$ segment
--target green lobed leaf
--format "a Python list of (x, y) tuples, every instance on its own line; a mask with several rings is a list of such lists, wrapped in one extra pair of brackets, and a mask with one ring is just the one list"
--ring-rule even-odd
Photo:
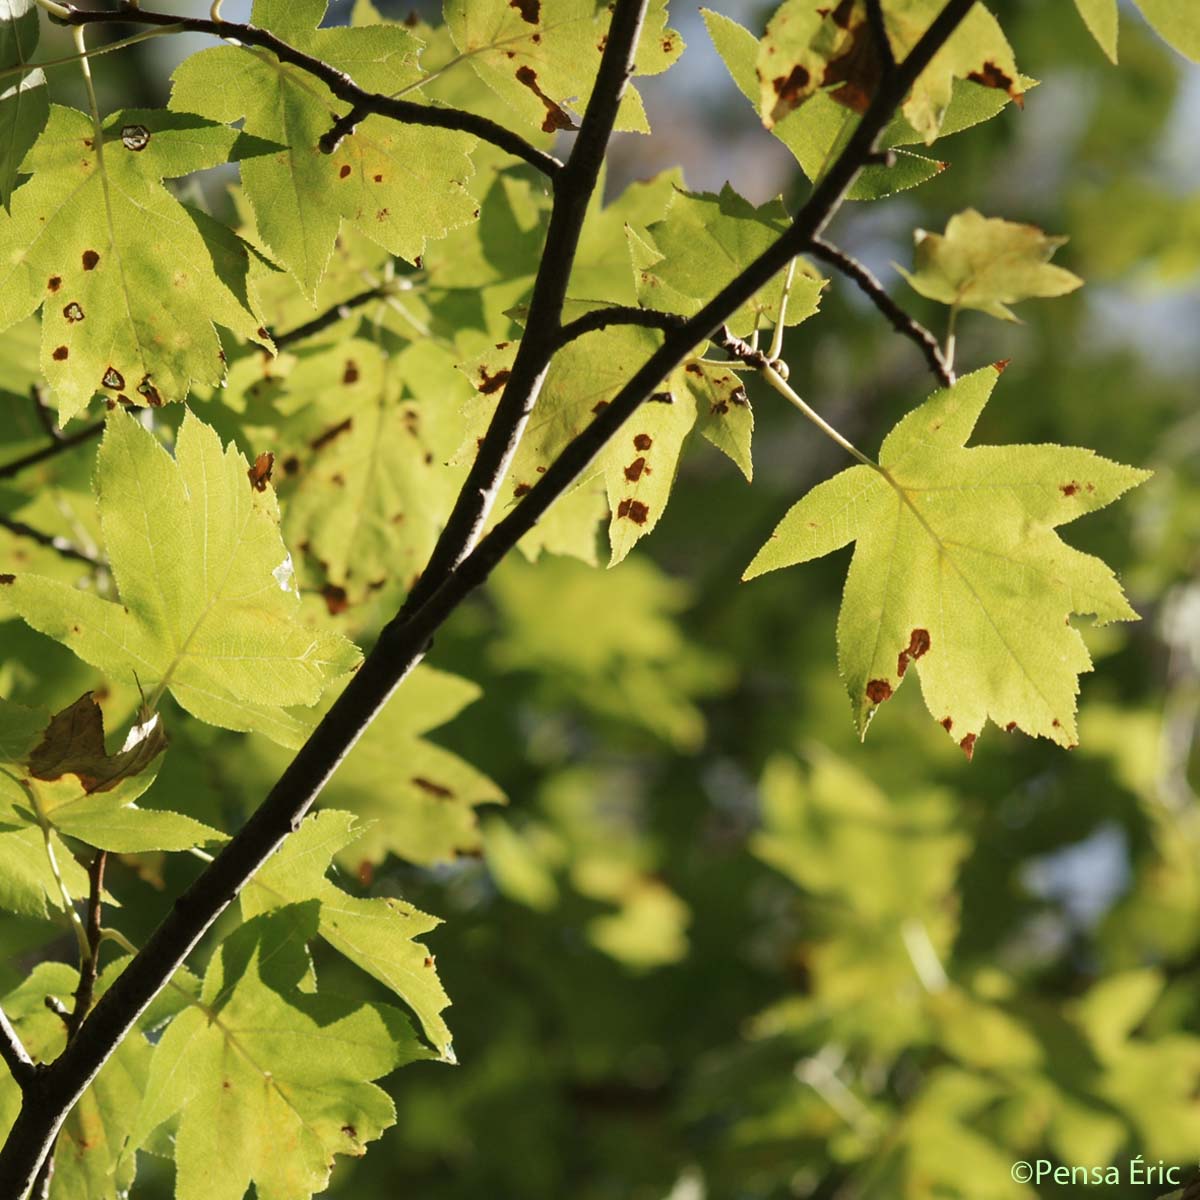
[[(677, 194), (666, 216), (640, 234), (631, 230), (629, 236), (639, 303), (647, 307), (693, 315), (719, 289), (732, 280), (785, 232), (791, 220), (780, 199), (755, 207), (726, 184), (719, 194), (682, 192)], [(780, 273), (725, 323), (740, 337), (776, 324), (784, 289), (784, 273)], [(816, 313), (826, 280), (802, 260), (798, 260), (788, 296), (785, 324), (790, 328)]]
[[(473, 682), (427, 666), (419, 666), (412, 672), (356, 744), (322, 793), (323, 804), (352, 811), (364, 824), (337, 854), (338, 864), (358, 874), (366, 874), (390, 853), (405, 861), (427, 866), (477, 851), (480, 844), (475, 807), (505, 802), (504, 795), (493, 781), (453, 753), (425, 739), (424, 734), (449, 721), (480, 696), (480, 689)], [(257, 752), (274, 770), (286, 767), (287, 755), (264, 744)]]
[(220, 946), (205, 974), (199, 1002), (175, 1018), (155, 1046), (130, 1142), (142, 1146), (162, 1123), (179, 1114), (174, 1150), (177, 1200), (241, 1200), (252, 1182), (263, 1200), (304, 1200), (327, 1187), (335, 1155), (357, 1155), (395, 1121), (395, 1109), (388, 1095), (372, 1081), (407, 1063), (429, 1057), (400, 1011), (379, 1004), (356, 1004), (324, 993), (298, 990), (312, 975), (304, 941), (317, 933), (317, 901), (259, 916), (233, 932)]
[(362, 899), (350, 896), (326, 876), (334, 858), (352, 857), (345, 850), (361, 837), (366, 828), (352, 814), (327, 810), (309, 816), (243, 890), (240, 899), (245, 918), (314, 899), (320, 902), (318, 932), (330, 945), (395, 992), (415, 1013), (430, 1043), (446, 1061), (454, 1061), (450, 1033), (440, 1013), (450, 1003), (438, 977), (434, 960), (425, 946), (413, 940), (435, 928), (440, 921), (393, 897)]
[[(401, 123), (371, 114), (328, 155), (320, 151), (318, 143), (344, 109), (314, 77), (265, 53), (222, 45), (190, 56), (173, 74), (172, 108), (196, 111), (226, 123), (245, 117), (245, 130), (283, 145), (283, 150), (243, 163), (242, 179), (260, 234), (275, 256), (293, 273), (304, 292), (313, 299), (343, 222), (407, 261), (417, 261), (429, 241), (473, 220), (477, 206), (466, 187), (473, 171), (469, 155), (476, 139), (458, 132)], [(362, 88), (391, 94), (403, 89), (409, 99), (420, 99), (419, 40), (398, 24), (315, 30), (325, 4), (255, 0), (252, 21), (281, 34), (292, 45), (349, 74)]]
[(964, 377), (908, 414), (884, 440), (878, 467), (854, 466), (816, 487), (791, 509), (745, 572), (745, 578), (824, 555), (856, 540), (838, 622), (839, 665), (861, 735), (880, 704), (893, 695), (910, 666), (917, 670), (928, 709), (969, 756), (987, 719), (1070, 747), (1076, 743), (1075, 703), (1079, 674), (1092, 668), (1083, 639), (1070, 623), (1072, 614), (1094, 614), (1099, 623), (1137, 618), (1106, 564), (1063, 543), (1054, 528), (1107, 505), (1150, 474), (1112, 462), (1088, 450), (1050, 445), (964, 447), (1000, 372), (991, 366)]
[(161, 181), (225, 162), (238, 153), (261, 153), (263, 144), (194, 115), (154, 110), (123, 110), (107, 118), (99, 145), (89, 116), (54, 105), (46, 129), (24, 161), (33, 178), (14, 195), (10, 214), (0, 214), (0, 329), (5, 329), (42, 307), (42, 370), (54, 394), (61, 425), (86, 406), (94, 394), (144, 406), (184, 399), (193, 383), (219, 384), (224, 376), (224, 361), (214, 322), (252, 340), (264, 341), (251, 296), (233, 282), (237, 269), (245, 274), (247, 249), (228, 234), (216, 245), (213, 222), (196, 217), (169, 193)]
[(912, 287), (923, 296), (954, 307), (976, 309), (1003, 320), (1017, 320), (1007, 305), (1031, 297), (1052, 297), (1065, 294), (1081, 286), (1083, 281), (1068, 271), (1047, 261), (1067, 239), (1047, 236), (1035, 226), (984, 217), (972, 208), (951, 217), (942, 236), (918, 229), (915, 233), (916, 257), (914, 272), (898, 268)]
[(315, 705), (329, 680), (352, 669), (359, 658), (357, 648), (333, 632), (311, 632), (300, 623), (291, 559), (279, 535), (277, 501), (266, 483), (256, 486), (244, 457), (232, 446), (224, 450), (216, 433), (189, 412), (180, 429), (174, 458), (133, 418), (118, 410), (110, 415), (98, 455), (97, 487), (103, 535), (121, 600), (120, 604), (36, 575), (1, 577), (0, 599), (35, 628), (64, 643), (82, 659), (117, 679), (135, 676), (154, 701), (167, 690), (195, 717), (227, 728), (260, 731), (285, 745), (298, 745), (309, 724), (287, 707)]

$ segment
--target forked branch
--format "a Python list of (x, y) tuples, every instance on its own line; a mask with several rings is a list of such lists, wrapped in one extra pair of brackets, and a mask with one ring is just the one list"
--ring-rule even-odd
[[(180, 16), (145, 9), (126, 1), (109, 10), (80, 9), (70, 4), (63, 5), (64, 15), (56, 19), (69, 26), (128, 23), (172, 28), (172, 31), (202, 33), (233, 42), (268, 50), (283, 62), (303, 70), (325, 84), (334, 97), (351, 105), (359, 120), (373, 113), (401, 122), (470, 133), (529, 163), (552, 179), (564, 168), (560, 160), (535, 147), (515, 132), (486, 117), (460, 109), (424, 104), (368, 91), (358, 86), (344, 71), (298, 49), (272, 33), (254, 25), (218, 19)], [(321, 147), (328, 152), (335, 146), (331, 143)]]
[[(521, 378), (515, 368), (451, 524), (425, 574), (419, 596), (387, 625), (363, 664), (252, 816), (194, 882), (98, 1002), (60, 1058), (36, 1075), (0, 1157), (0, 1200), (24, 1200), (62, 1121), (101, 1067), (218, 916), (305, 815), (331, 775), (405, 677), (422, 658), (435, 631), (563, 494), (666, 376), (794, 258), (810, 251), (864, 164), (875, 154), (877, 138), (923, 69), (971, 9), (975, 0), (949, 0), (907, 57), (887, 74), (866, 113), (787, 231), (698, 312), (673, 330), (593, 422), (567, 446), (511, 512), (463, 556), (479, 533), (544, 375), (551, 350), (560, 334), (559, 320), (575, 246), (608, 140), (646, 0), (617, 0), (606, 52), (574, 151), (559, 180), (543, 265), (522, 346)], [(134, 21), (145, 12), (126, 7), (119, 14)], [(220, 36), (241, 36), (228, 31), (203, 28)], [(563, 250), (566, 258), (556, 263), (551, 254)], [(120, 19), (108, 12), (95, 19)]]

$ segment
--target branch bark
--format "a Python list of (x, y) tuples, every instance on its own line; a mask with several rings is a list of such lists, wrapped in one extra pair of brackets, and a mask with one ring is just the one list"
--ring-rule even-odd
[(885, 317), (896, 331), (912, 340), (920, 349), (936, 378), (945, 386), (951, 386), (955, 381), (955, 373), (946, 358), (936, 337), (924, 326), (909, 314), (889, 295), (880, 281), (866, 266), (841, 249), (819, 238), (814, 238), (810, 250), (811, 255), (828, 263), (852, 279)]
[(0, 1008), (0, 1055), (17, 1084), (24, 1090), (32, 1079), (36, 1071), (36, 1066), (20, 1039), (15, 1029), (4, 1011)]
[(50, 442), (44, 447), (0, 467), (0, 480), (12, 477), (30, 467), (39, 464), (98, 436), (103, 432), (104, 426), (103, 422), (97, 422), (72, 434)]
[[(588, 428), (576, 437), (517, 506), (452, 567), (427, 570), (427, 597), (394, 616), (352, 680), (252, 816), (195, 881), (100, 1000), (58, 1060), (35, 1076), (0, 1157), (0, 1200), (23, 1200), (65, 1116), (149, 1003), (174, 974), (209, 927), (290, 832), (296, 829), (331, 775), (405, 677), (422, 658), (435, 631), (580, 474), (672, 369), (796, 256), (810, 250), (869, 156), (882, 129), (921, 71), (970, 10), (975, 0), (950, 0), (903, 62), (888, 76), (844, 148), (785, 233), (739, 276), (664, 341)], [(557, 183), (555, 211), (547, 241), (572, 253), (608, 138), (602, 106), (614, 108), (628, 66), (606, 52), (593, 98), (572, 157)], [(524, 385), (505, 392), (514, 396), (487, 436), (488, 464), (469, 478), (455, 536), (446, 542), (442, 563), (455, 560), (447, 551), (457, 542), (466, 546), (477, 534), (545, 371), (536, 369), (543, 352), (526, 354)], [(551, 301), (565, 294), (570, 262), (547, 266), (539, 315), (556, 310)], [(619, 30), (631, 30), (634, 45), (645, 1), (618, 0), (609, 43)], [(531, 320), (527, 336), (541, 344), (559, 335), (558, 321), (545, 330)]]
[[(283, 62), (299, 68), (323, 82), (337, 99), (344, 101), (362, 116), (376, 114), (404, 123), (468, 132), (523, 160), (553, 179), (564, 167), (557, 158), (533, 146), (520, 135), (490, 119), (464, 110), (423, 104), (366, 91), (336, 67), (303, 52), (268, 31), (251, 24), (181, 16), (141, 8), (126, 1), (111, 10), (89, 10), (67, 4), (68, 14), (56, 20), (71, 27), (99, 24), (125, 23), (177, 28), (178, 32), (194, 32), (268, 50)], [(337, 143), (322, 141), (322, 149), (329, 154)]]

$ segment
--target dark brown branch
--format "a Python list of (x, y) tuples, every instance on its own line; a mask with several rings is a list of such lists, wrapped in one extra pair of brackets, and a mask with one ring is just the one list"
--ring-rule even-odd
[(880, 62), (882, 73), (885, 79), (895, 70), (896, 64), (891, 44), (887, 34), (882, 3), (882, 0), (866, 0), (867, 17), (875, 50)]
[(478, 541), (541, 389), (551, 359), (559, 344), (563, 306), (582, 228), (597, 183), (624, 92), (633, 73), (635, 52), (648, 0), (617, 0), (593, 88), (571, 155), (556, 183), (552, 210), (527, 316), (524, 335), (492, 418), (453, 509), (425, 569), (407, 599), (402, 614), (414, 613), (462, 560)]
[(97, 849), (89, 867), (89, 896), (87, 905), (85, 928), (88, 950), (88, 954), (80, 964), (80, 980), (74, 995), (74, 1005), (68, 1020), (68, 1040), (75, 1036), (92, 1006), (95, 986), (99, 970), (99, 954), (102, 937), (102, 919), (104, 878), (108, 852)]
[(686, 318), (680, 315), (632, 306), (610, 306), (591, 311), (561, 327), (556, 342), (558, 348), (586, 334), (616, 325), (633, 325), (665, 331), (681, 328)]
[(786, 380), (789, 373), (788, 365), (781, 359), (773, 359), (763, 351), (759, 350), (743, 339), (731, 333), (727, 326), (722, 326), (721, 330), (711, 339), (735, 360), (752, 366), (760, 370), (771, 369)]
[[(268, 31), (250, 24), (204, 18), (179, 16), (138, 8), (126, 2), (108, 11), (81, 9), (68, 4), (69, 15), (55, 20), (69, 26), (122, 23), (172, 27), (180, 32), (196, 32), (268, 50), (281, 61), (307, 72), (325, 84), (336, 98), (345, 102), (363, 114), (376, 114), (406, 123), (470, 133), (518, 157), (553, 179), (563, 168), (559, 160), (533, 146), (518, 134), (487, 118), (464, 110), (418, 103), (367, 91), (356, 84), (347, 74), (313, 56), (299, 50)], [(321, 145), (327, 152), (334, 147)]]
[(103, 422), (97, 422), (73, 434), (67, 435), (58, 440), (52, 441), (44, 447), (6, 464), (0, 466), (0, 479), (10, 478), (30, 467), (52, 458), (101, 434), (104, 428)]
[(351, 315), (352, 311), (375, 300), (384, 298), (389, 292), (383, 287), (375, 287), (361, 292), (343, 301), (304, 324), (273, 338), (276, 347), (281, 349), (315, 335)]
[(54, 551), (64, 558), (83, 563), (95, 569), (106, 565), (98, 559), (77, 548), (64, 538), (49, 534), (25, 523), (0, 514), (0, 527), (17, 536), (26, 538)]
[(8, 1068), (13, 1078), (22, 1089), (28, 1086), (37, 1071), (36, 1065), (28, 1053), (6, 1014), (0, 1008), (0, 1057)]
[[(584, 471), (603, 447), (654, 392), (662, 379), (796, 256), (807, 251), (840, 204), (894, 110), (924, 68), (971, 8), (975, 0), (950, 0), (879, 92), (837, 159), (814, 189), (789, 230), (656, 350), (589, 427), (574, 439), (536, 484), (445, 578), (419, 608), (391, 620), (360, 668), (253, 815), (179, 899), (142, 948), (99, 1001), (61, 1057), (35, 1077), (0, 1155), (0, 1200), (23, 1200), (61, 1123), (82, 1092), (219, 915), (290, 832), (297, 828), (327, 781), (391, 695), (425, 653), (434, 632)], [(614, 26), (626, 6), (618, 2)]]
[(814, 238), (809, 253), (831, 265), (853, 280), (884, 316), (896, 331), (913, 341), (921, 351), (935, 377), (945, 386), (951, 386), (955, 380), (954, 371), (944, 355), (936, 337), (924, 326), (909, 314), (888, 294), (880, 281), (865, 265), (839, 248), (819, 238)]

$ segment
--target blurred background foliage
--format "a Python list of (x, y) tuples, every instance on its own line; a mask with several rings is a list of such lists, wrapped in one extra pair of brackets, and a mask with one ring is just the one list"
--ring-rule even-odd
[[(994, 5), (1025, 71), (1043, 81), (1018, 109), (937, 146), (950, 166), (928, 185), (875, 206), (847, 205), (833, 229), (919, 317), (941, 331), (945, 312), (907, 290), (889, 263), (911, 263), (911, 235), (968, 206), (1072, 237), (1056, 260), (1087, 280), (1074, 296), (1023, 304), (1017, 326), (966, 313), (958, 324), (960, 367), (1012, 358), (978, 440), (1080, 444), (1157, 473), (1124, 503), (1070, 530), (1069, 540), (1117, 567), (1143, 622), (1087, 632), (1097, 671), (1083, 680), (1079, 750), (987, 732), (970, 764), (926, 716), (915, 686), (901, 690), (859, 745), (834, 662), (834, 623), (848, 554), (741, 585), (739, 573), (794, 498), (843, 465), (839, 451), (754, 384), (756, 470), (753, 487), (709, 445), (694, 443), (660, 528), (611, 573), (565, 558), (509, 562), (439, 636), (430, 661), (479, 685), (482, 695), (431, 736), (492, 779), (509, 800), (466, 819), (454, 861), (429, 867), (381, 847), (345, 872), (368, 895), (400, 895), (446, 922), (428, 941), (449, 995), (458, 1067), (418, 1063), (391, 1079), (400, 1124), (359, 1163), (339, 1162), (333, 1197), (703, 1200), (1021, 1198), (1039, 1193), (1009, 1178), (1012, 1161), (1194, 1163), (1200, 1158), (1200, 813), (1195, 791), (1200, 690), (1200, 414), (1196, 406), (1200, 313), (1200, 77), (1123, 9), (1120, 69), (1105, 62), (1070, 4), (1009, 0)], [(677, 69), (643, 84), (655, 136), (616, 139), (608, 192), (680, 164), (691, 188), (733, 185), (758, 204), (781, 192), (793, 207), (807, 186), (727, 78), (692, 6), (672, 5), (672, 19), (690, 45)], [(845, 281), (834, 279), (818, 317), (789, 333), (784, 352), (799, 390), (867, 450), (933, 386), (919, 357)], [(233, 736), (189, 724), (168, 755), (157, 797), (227, 827), (260, 796), (277, 764)], [(12, 699), (66, 704), (95, 680), (67, 651), (10, 622), (0, 685)], [(163, 103), (170, 64), (194, 46), (161, 38), (101, 61), (105, 105)], [(111, 879), (129, 937), (147, 933), (196, 864), (142, 859)], [(84, 545), (95, 532), (86, 458), (61, 458), (27, 519), (62, 524)], [(39, 920), (0, 920), (4, 988), (57, 947)], [(511, 170), (505, 245), (516, 259), (536, 249), (536, 214), (524, 171)], [(327, 986), (368, 995), (375, 985), (331, 954), (317, 961)], [(3, 440), (15, 449), (42, 436), (33, 414), (15, 405)], [(170, 1166), (148, 1163), (136, 1200), (170, 1195)], [(0, 533), (2, 554), (45, 557), (38, 569), (62, 570), (55, 557)], [(741, 3), (719, 7), (759, 31), (770, 7)], [(242, 419), (211, 404), (205, 417), (238, 434)], [(1041, 1193), (1066, 1199), (1090, 1191), (1057, 1184)], [(31, 381), (8, 372), (4, 391), (21, 395)]]

